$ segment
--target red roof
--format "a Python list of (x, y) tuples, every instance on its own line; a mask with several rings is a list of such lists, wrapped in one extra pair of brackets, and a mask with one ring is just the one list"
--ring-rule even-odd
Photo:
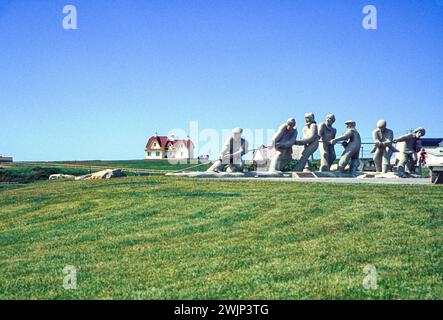
[(167, 136), (152, 136), (148, 141), (146, 145), (147, 150), (155, 140), (156, 141), (157, 141), (159, 145), (160, 149), (164, 149), (166, 145), (169, 140)]
[(149, 149), (153, 142), (156, 141), (158, 142), (160, 149), (161, 150), (165, 150), (165, 149), (169, 142), (175, 147), (176, 147), (180, 144), (178, 143), (184, 142), (186, 147), (188, 148), (192, 145), (193, 145), (192, 141), (188, 139), (186, 140), (178, 140), (180, 139), (171, 140), (166, 136), (154, 136), (150, 137), (146, 145), (146, 149)]
[(183, 142), (188, 149), (191, 147), (191, 143), (193, 145), (192, 141), (188, 139), (189, 140), (177, 140), (177, 139), (173, 141), (174, 148), (175, 147), (176, 147), (181, 143)]

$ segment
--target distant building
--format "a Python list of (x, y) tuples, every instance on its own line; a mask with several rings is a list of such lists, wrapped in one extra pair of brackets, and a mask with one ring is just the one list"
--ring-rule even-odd
[(13, 158), (11, 157), (5, 157), (0, 155), (0, 163), (2, 163), (9, 162), (7, 163), (13, 162)]
[(166, 136), (158, 136), (156, 133), (154, 136), (150, 137), (146, 145), (145, 150), (145, 159), (192, 159), (194, 156), (194, 146), (193, 142), (189, 138), (189, 137), (183, 140), (180, 139), (170, 138)]

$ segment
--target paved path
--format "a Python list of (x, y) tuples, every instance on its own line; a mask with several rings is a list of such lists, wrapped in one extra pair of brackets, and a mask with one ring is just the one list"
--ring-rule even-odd
[(200, 177), (197, 179), (204, 179), (230, 181), (242, 181), (246, 180), (251, 181), (274, 181), (292, 183), (327, 183), (362, 184), (382, 184), (386, 185), (390, 184), (395, 185), (432, 185), (432, 184), (429, 178), (404, 178), (402, 179), (398, 178), (394, 179), (384, 178), (319, 178), (300, 178), (280, 177), (282, 178), (270, 177), (265, 178), (263, 177), (232, 177), (212, 178), (208, 178)]
[(336, 177), (332, 176), (318, 177), (293, 177), (286, 173), (284, 175), (275, 173), (260, 173), (256, 177), (254, 172), (242, 173), (228, 173), (188, 172), (178, 172), (180, 173), (166, 174), (178, 177), (189, 177), (197, 179), (223, 180), (236, 181), (246, 180), (251, 181), (270, 181), (308, 183), (336, 183), (359, 184), (379, 184), (410, 185), (432, 185), (430, 178), (399, 178), (395, 176), (381, 177), (364, 177), (363, 175), (358, 178), (356, 177)]
[(222, 178), (221, 180), (258, 180), (273, 181), (305, 183), (334, 183), (357, 184), (382, 184), (405, 185), (432, 185), (429, 178), (410, 178), (398, 179), (376, 178), (367, 178), (363, 179), (355, 178), (305, 178), (301, 179), (287, 178)]

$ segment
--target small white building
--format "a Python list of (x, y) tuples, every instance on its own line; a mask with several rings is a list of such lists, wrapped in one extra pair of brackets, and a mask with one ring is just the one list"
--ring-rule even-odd
[(153, 160), (158, 159), (192, 159), (194, 156), (194, 145), (192, 141), (188, 137), (184, 140), (172, 138), (165, 136), (158, 136), (156, 133), (154, 136), (150, 137), (146, 145), (145, 150), (145, 159), (149, 159)]
[(13, 162), (13, 158), (11, 157), (5, 157), (1, 155), (0, 156), (0, 163), (4, 162), (8, 162), (9, 163)]

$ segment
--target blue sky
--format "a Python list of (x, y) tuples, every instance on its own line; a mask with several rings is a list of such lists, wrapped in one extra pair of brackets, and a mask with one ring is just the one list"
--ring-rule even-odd
[[(301, 129), (304, 112), (314, 112), (320, 122), (327, 113), (336, 113), (338, 132), (344, 131), (343, 121), (355, 119), (363, 138), (368, 138), (378, 119), (385, 118), (397, 135), (421, 125), (428, 128), (428, 137), (443, 137), (443, 0), (376, 0), (370, 1), (348, 0), (180, 0), (0, 0), (0, 115), (1, 119), (0, 154), (13, 156), (19, 160), (141, 159), (147, 138), (156, 131), (165, 134), (172, 128), (188, 129), (190, 120), (198, 120), (200, 128), (213, 128), (218, 130), (240, 126), (247, 128), (275, 128), (290, 116), (295, 116)], [(378, 12), (378, 30), (362, 29), (362, 8), (368, 4), (376, 5)], [(62, 29), (63, 7), (67, 4), (76, 5), (78, 12), (78, 30)]]

